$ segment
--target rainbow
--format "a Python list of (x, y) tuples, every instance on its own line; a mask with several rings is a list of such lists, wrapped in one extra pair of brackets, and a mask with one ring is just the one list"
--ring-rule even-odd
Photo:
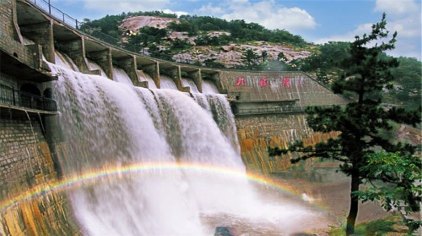
[(69, 176), (58, 181), (54, 181), (35, 186), (28, 190), (18, 194), (0, 202), (0, 213), (2, 213), (8, 209), (23, 202), (31, 200), (52, 192), (59, 192), (76, 188), (86, 183), (94, 183), (102, 178), (111, 177), (120, 177), (129, 174), (137, 174), (148, 171), (159, 171), (184, 170), (223, 175), (228, 177), (244, 179), (247, 179), (253, 182), (276, 189), (279, 191), (293, 195), (299, 195), (291, 186), (281, 182), (261, 175), (250, 173), (245, 173), (244, 171), (206, 164), (192, 163), (180, 163), (154, 162), (152, 163), (139, 163), (121, 166), (114, 166), (104, 167), (100, 169), (96, 169), (90, 170), (78, 175)]

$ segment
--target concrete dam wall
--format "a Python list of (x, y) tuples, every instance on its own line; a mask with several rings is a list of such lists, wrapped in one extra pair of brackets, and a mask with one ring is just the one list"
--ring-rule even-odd
[[(169, 163), (180, 161), (223, 166), (244, 174), (245, 170), (271, 175), (290, 167), (289, 159), (269, 159), (267, 152), (267, 146), (285, 146), (292, 141), (301, 139), (310, 144), (334, 135), (313, 133), (307, 126), (303, 112), (305, 106), (343, 104), (348, 101), (333, 94), (304, 73), (298, 72), (261, 72), (220, 70), (168, 62), (127, 51), (80, 32), (63, 18), (51, 15), (45, 1), (5, 0), (0, 2), (0, 184), (0, 235), (100, 235), (108, 230), (115, 235), (163, 235), (176, 229), (189, 234), (201, 235), (208, 232), (195, 217), (201, 211), (182, 204), (180, 209), (172, 205), (174, 200), (184, 201), (186, 194), (201, 209), (211, 207), (204, 193), (208, 191), (228, 193), (220, 203), (229, 214), (244, 214), (238, 210), (245, 208), (235, 196), (231, 196), (233, 186), (249, 205), (263, 205), (250, 192), (248, 184), (241, 181), (224, 185), (207, 176), (192, 176), (184, 172), (148, 177), (143, 180), (128, 180), (121, 185), (114, 184), (114, 180), (108, 179), (100, 186), (90, 186), (69, 192), (44, 190), (66, 183), (66, 179), (76, 174), (84, 175), (86, 171), (110, 166), (159, 161)], [(164, 225), (137, 225), (129, 220), (112, 229), (107, 226), (115, 223), (110, 216), (119, 215), (123, 220), (133, 208), (133, 215), (141, 213), (149, 217), (164, 217)], [(156, 196), (164, 195), (160, 189), (166, 189), (170, 198), (159, 199), (170, 204), (165, 206), (175, 212), (186, 212), (182, 215), (162, 215), (162, 210), (154, 203)], [(115, 209), (123, 195), (134, 204)], [(186, 228), (180, 229), (179, 219), (193, 219)], [(208, 189), (204, 189), (196, 179), (204, 180)], [(133, 207), (139, 199), (143, 199), (143, 206)], [(190, 186), (188, 190), (179, 188), (180, 183)], [(140, 222), (149, 222), (147, 217)]]

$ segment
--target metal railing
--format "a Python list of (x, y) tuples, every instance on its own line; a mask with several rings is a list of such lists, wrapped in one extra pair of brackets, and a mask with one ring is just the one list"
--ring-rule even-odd
[(22, 107), (27, 108), (48, 111), (57, 111), (57, 105), (55, 100), (41, 96), (39, 96), (32, 94), (20, 91), (8, 86), (0, 84), (0, 104), (5, 105), (10, 105), (18, 107)]
[(80, 28), (81, 22), (60, 10), (52, 5), (51, 6), (50, 0), (27, 0), (27, 1), (32, 3), (45, 13), (49, 15), (58, 21), (78, 30)]
[[(57, 8), (50, 4), (50, 0), (25, 0), (31, 3), (40, 10), (47, 14), (51, 17), (57, 21), (77, 30), (81, 33), (83, 33), (101, 41), (108, 43), (113, 46), (123, 49), (128, 50), (120, 44), (120, 39), (113, 37), (112, 36), (99, 31), (82, 30), (81, 27), (83, 23)], [(140, 53), (139, 51), (135, 53)]]

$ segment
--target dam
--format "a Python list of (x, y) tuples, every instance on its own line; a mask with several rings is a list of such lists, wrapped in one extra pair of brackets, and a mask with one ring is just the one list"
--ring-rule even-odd
[(79, 31), (77, 21), (42, 0), (3, 0), (0, 4), (1, 20), (0, 59), (0, 208), (0, 235), (213, 235), (219, 227), (231, 223), (251, 232), (257, 228), (264, 235), (274, 232), (288, 234), (314, 227), (325, 218), (315, 210), (283, 195), (274, 203), (267, 201), (256, 189), (263, 177), (256, 177), (274, 174), (290, 167), (289, 159), (269, 159), (267, 152), (268, 146), (285, 146), (296, 139), (311, 144), (336, 134), (321, 134), (312, 132), (306, 124), (304, 109), (308, 106), (324, 106), (347, 103), (303, 72), (259, 72), (213, 69), (165, 61), (125, 50)]

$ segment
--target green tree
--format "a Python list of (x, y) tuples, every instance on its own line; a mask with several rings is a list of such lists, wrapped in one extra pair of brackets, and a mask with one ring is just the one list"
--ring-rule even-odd
[[(388, 152), (397, 152), (404, 157), (411, 155), (415, 152), (415, 147), (408, 144), (396, 143), (383, 137), (381, 131), (392, 129), (391, 122), (415, 125), (420, 122), (420, 112), (407, 112), (404, 108), (386, 107), (382, 105), (382, 95), (384, 91), (392, 88), (393, 77), (389, 69), (399, 66), (396, 59), (382, 56), (384, 51), (393, 49), (396, 41), (396, 33), (389, 39), (386, 27), (385, 13), (383, 15), (381, 21), (373, 25), (371, 34), (365, 34), (361, 37), (356, 36), (354, 41), (350, 46), (350, 55), (343, 64), (344, 68), (344, 74), (335, 80), (332, 87), (335, 93), (343, 94), (351, 94), (352, 100), (346, 106), (318, 107), (311, 107), (306, 109), (308, 125), (315, 131), (320, 132), (341, 131), (338, 136), (312, 146), (304, 146), (302, 142), (298, 142), (292, 145), (286, 151), (278, 148), (268, 150), (271, 155), (280, 155), (289, 151), (296, 152), (299, 156), (292, 159), (292, 163), (316, 157), (333, 159), (340, 162), (339, 168), (342, 172), (351, 177), (351, 197), (350, 208), (347, 220), (346, 235), (353, 235), (358, 209), (359, 195), (357, 194), (363, 181), (372, 177), (370, 157), (378, 150), (384, 150)], [(374, 42), (380, 42), (371, 47)]]
[(317, 80), (325, 84), (330, 84), (332, 78), (339, 76), (343, 72), (341, 63), (350, 56), (350, 42), (329, 42), (320, 46), (318, 52), (313, 54), (309, 57), (301, 59), (301, 64), (300, 69), (304, 71), (311, 71), (316, 72)]
[(182, 51), (187, 49), (191, 47), (191, 44), (190, 44), (186, 41), (178, 39), (176, 39), (171, 42), (170, 50), (176, 52)]
[(367, 165), (361, 169), (369, 174), (365, 180), (368, 187), (361, 191), (357, 192), (358, 197), (363, 201), (372, 201), (376, 200), (381, 202), (382, 206), (388, 211), (396, 209), (402, 214), (405, 222), (409, 229), (409, 233), (411, 233), (421, 226), (421, 220), (415, 220), (408, 216), (412, 211), (419, 209), (419, 205), (421, 201), (422, 191), (422, 186), (418, 183), (422, 179), (421, 162), (418, 156), (412, 155), (404, 156), (399, 153), (394, 153), (382, 151), (368, 155)]
[(266, 51), (262, 51), (261, 56), (263, 62), (266, 62), (268, 59), (268, 52)]
[(252, 69), (256, 68), (259, 64), (258, 60), (260, 56), (257, 54), (251, 49), (247, 49), (243, 54), (242, 56), (242, 60), (244, 64), (245, 64), (247, 69)]
[(421, 99), (422, 97), (421, 93), (422, 83), (421, 79), (422, 75), (422, 63), (414, 58), (410, 58), (400, 57), (398, 59), (399, 63), (398, 67), (393, 69), (392, 73), (398, 80), (394, 83), (395, 87), (389, 95), (391, 95), (391, 102), (411, 109), (415, 109), (419, 107), (422, 103)]

